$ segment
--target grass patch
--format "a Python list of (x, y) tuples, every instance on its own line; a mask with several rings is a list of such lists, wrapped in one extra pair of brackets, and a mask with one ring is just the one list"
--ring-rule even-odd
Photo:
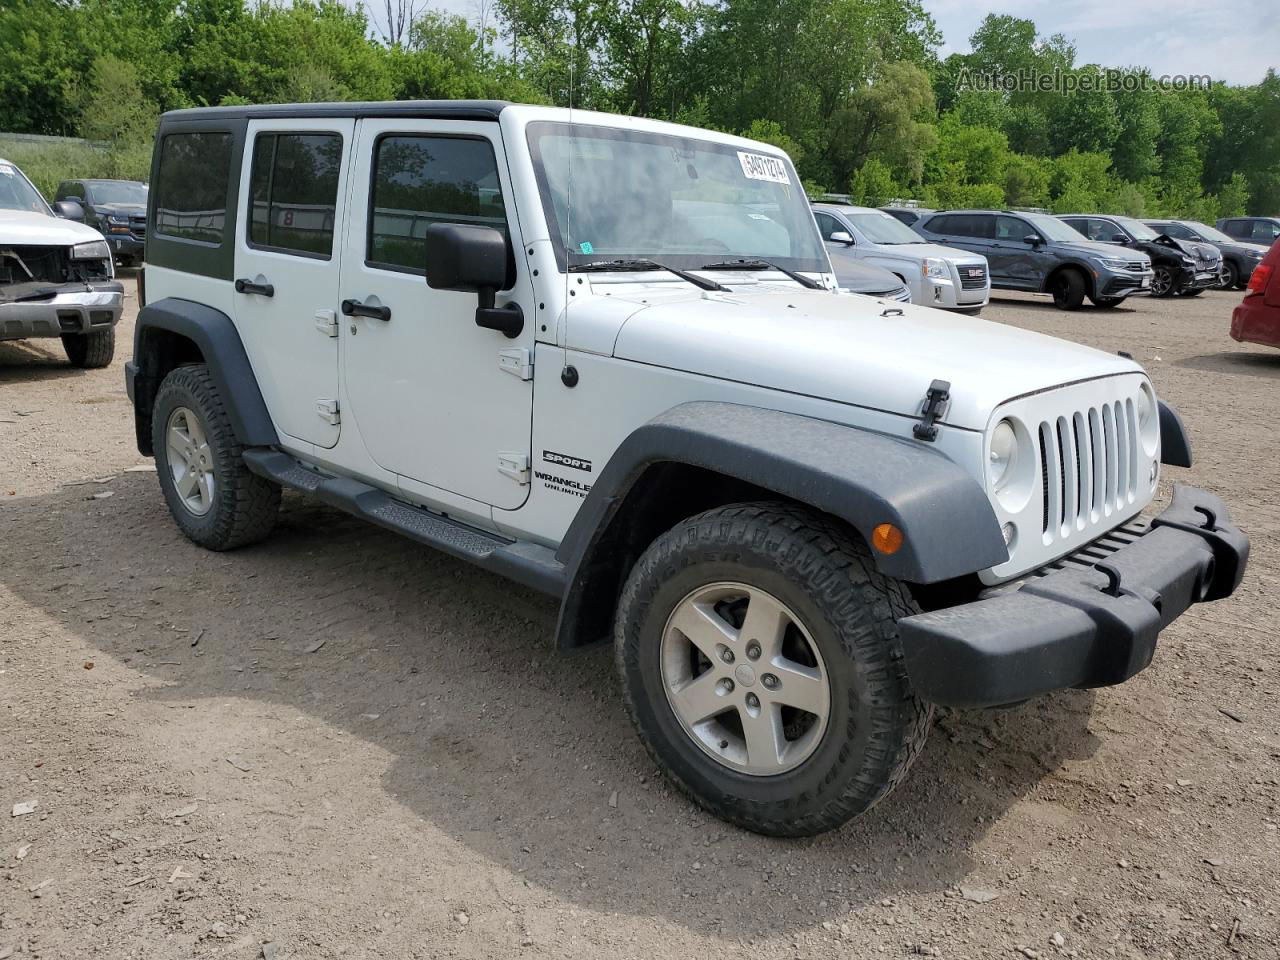
[(72, 141), (47, 143), (37, 143), (7, 139), (0, 133), (0, 156), (18, 166), (44, 195), (51, 200), (60, 182), (69, 179), (103, 178), (147, 181), (149, 177), (152, 143), (115, 145), (103, 147)]

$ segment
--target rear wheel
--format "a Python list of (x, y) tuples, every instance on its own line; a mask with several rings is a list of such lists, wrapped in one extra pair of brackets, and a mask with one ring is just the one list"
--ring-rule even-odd
[(280, 499), (280, 487), (248, 471), (221, 398), (205, 365), (178, 367), (166, 376), (158, 390), (152, 417), (152, 441), (161, 488), (175, 521), (189, 539), (211, 550), (226, 550), (256, 542), (268, 536), (275, 523)]
[(1075, 269), (1064, 269), (1053, 278), (1050, 287), (1054, 302), (1058, 308), (1066, 310), (1074, 310), (1079, 308), (1083, 302), (1086, 290), (1084, 277)]
[(782, 836), (812, 835), (838, 826), (881, 800), (903, 777), (925, 741), (931, 709), (912, 693), (903, 662), (896, 621), (918, 611), (902, 585), (879, 574), (865, 545), (825, 518), (789, 505), (767, 502), (730, 505), (685, 520), (653, 543), (636, 564), (624, 588), (616, 616), (616, 653), (627, 707), (643, 743), (662, 770), (697, 803), (723, 819), (760, 833)]
[(63, 334), (61, 338), (67, 356), (72, 366), (87, 369), (108, 367), (114, 357), (115, 336), (114, 326), (106, 329), (83, 334)]
[(1176, 279), (1171, 269), (1166, 266), (1155, 266), (1152, 281), (1152, 295), (1161, 298), (1169, 296), (1176, 292)]

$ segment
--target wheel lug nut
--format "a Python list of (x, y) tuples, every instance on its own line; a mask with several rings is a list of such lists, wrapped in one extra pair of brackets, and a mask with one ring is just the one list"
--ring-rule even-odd
[(775, 675), (767, 673), (762, 676), (761, 681), (764, 687), (771, 690), (777, 689), (781, 683)]
[(729, 648), (721, 646), (720, 655), (721, 660), (726, 663), (733, 663), (735, 658), (733, 653)]
[(756, 641), (752, 640), (746, 647), (746, 653), (749, 659), (756, 660), (761, 656), (762, 650), (760, 644)]
[(748, 693), (746, 697), (746, 704), (752, 709), (758, 709), (760, 705), (759, 698), (753, 693)]
[(717, 684), (717, 691), (722, 695), (726, 695), (733, 692), (735, 685), (734, 680), (727, 678), (722, 678)]

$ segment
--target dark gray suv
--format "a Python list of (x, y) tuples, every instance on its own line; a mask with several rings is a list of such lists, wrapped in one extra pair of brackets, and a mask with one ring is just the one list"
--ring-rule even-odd
[(1218, 219), (1217, 228), (1232, 238), (1237, 240), (1269, 246), (1280, 236), (1280, 217), (1241, 217)]
[(1054, 216), (1010, 211), (967, 210), (938, 213), (921, 220), (914, 228), (926, 239), (984, 255), (989, 262), (992, 288), (1051, 294), (1057, 307), (1071, 311), (1080, 307), (1086, 295), (1097, 307), (1112, 308), (1131, 295), (1150, 295), (1153, 273), (1151, 261), (1145, 254), (1090, 240)]

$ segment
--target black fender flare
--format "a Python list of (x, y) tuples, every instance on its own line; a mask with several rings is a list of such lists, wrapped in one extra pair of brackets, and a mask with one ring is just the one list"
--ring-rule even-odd
[(1190, 439), (1184, 423), (1177, 410), (1163, 400), (1157, 400), (1160, 434), (1161, 464), (1190, 468), (1193, 461)]
[(1087, 296), (1093, 296), (1096, 291), (1095, 277), (1091, 268), (1084, 262), (1074, 257), (1070, 257), (1054, 265), (1045, 275), (1040, 287), (1040, 293), (1050, 293), (1050, 280), (1065, 269), (1074, 269), (1082, 274), (1086, 287)]
[(929, 444), (792, 413), (722, 402), (697, 401), (677, 405), (639, 428), (622, 442), (600, 473), (560, 545), (556, 559), (565, 566), (567, 587), (558, 630), (562, 646), (574, 646), (597, 638), (579, 634), (600, 625), (578, 623), (585, 607), (601, 607), (603, 598), (589, 594), (618, 586), (591, 576), (611, 549), (609, 531), (637, 480), (651, 467), (670, 462), (700, 468), (807, 505), (846, 521), (870, 544), (875, 526), (891, 522), (904, 533), (904, 546), (891, 556), (872, 551), (879, 570), (887, 576), (915, 583), (933, 583), (977, 572), (1009, 559), (997, 518), (982, 487), (968, 472)]
[(174, 365), (160, 345), (168, 338), (156, 335), (162, 332), (176, 335), (195, 344), (220, 393), (237, 439), (243, 446), (272, 446), (278, 443), (278, 437), (242, 341), (232, 320), (225, 313), (204, 304), (179, 298), (166, 298), (141, 308), (136, 321), (133, 365), (128, 374), (138, 423), (138, 443), (143, 453), (151, 454), (149, 431), (142, 426), (150, 423), (151, 407), (160, 382)]

